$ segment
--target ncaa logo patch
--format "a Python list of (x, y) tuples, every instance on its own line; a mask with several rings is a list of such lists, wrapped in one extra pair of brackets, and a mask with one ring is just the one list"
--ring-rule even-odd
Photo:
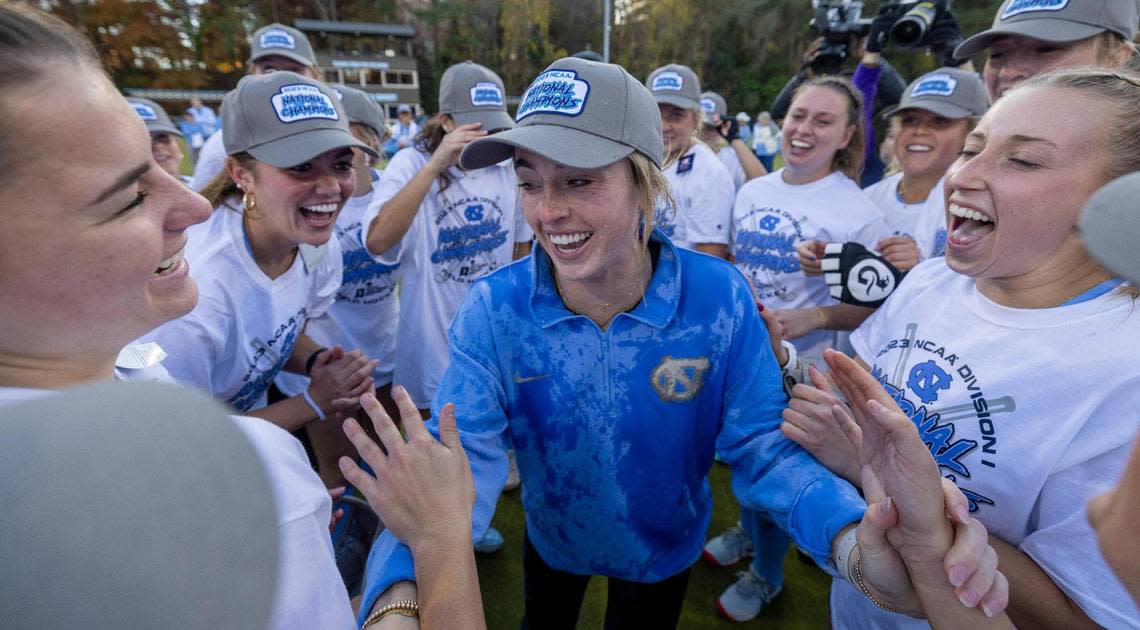
[(946, 73), (936, 73), (925, 76), (914, 88), (911, 93), (911, 97), (928, 96), (943, 96), (948, 97), (953, 95), (956, 89), (958, 83), (957, 79)]
[(157, 114), (153, 108), (142, 103), (132, 102), (131, 104), (137, 114), (145, 121), (153, 121), (158, 119)]
[(292, 84), (281, 87), (278, 93), (271, 97), (271, 101), (279, 121), (286, 123), (291, 123), (304, 120), (317, 119), (339, 120), (339, 116), (332, 100), (325, 94), (314, 86), (303, 84)]
[(671, 71), (663, 71), (654, 78), (651, 88), (652, 91), (681, 91), (683, 88), (683, 79), (677, 72)]
[(716, 109), (716, 103), (711, 99), (701, 99), (700, 103), (703, 110), (708, 114), (714, 114)]
[(707, 357), (689, 358), (676, 358), (669, 356), (664, 356), (650, 375), (651, 386), (663, 402), (685, 402), (694, 399), (703, 387), (705, 374), (711, 365)]
[(492, 82), (480, 82), (470, 89), (471, 104), (474, 106), (489, 106), (502, 107), (504, 103), (502, 92), (496, 84)]
[(276, 47), (281, 48), (296, 49), (296, 44), (295, 40), (292, 35), (285, 31), (277, 29), (273, 29), (265, 32), (260, 36), (259, 43), (259, 48), (271, 48)]
[(560, 70), (551, 70), (538, 75), (524, 94), (516, 114), (516, 122), (530, 115), (542, 113), (569, 116), (577, 116), (581, 114), (589, 97), (589, 84), (584, 80), (578, 79), (576, 71)]
[(1062, 10), (1068, 6), (1070, 0), (1012, 0), (1006, 7), (999, 18), (1003, 21), (1009, 18), (1023, 13), (1041, 11), (1058, 11)]
[(867, 258), (855, 264), (848, 273), (846, 285), (849, 292), (855, 299), (865, 302), (876, 302), (884, 299), (892, 293), (895, 288), (895, 276), (879, 259)]

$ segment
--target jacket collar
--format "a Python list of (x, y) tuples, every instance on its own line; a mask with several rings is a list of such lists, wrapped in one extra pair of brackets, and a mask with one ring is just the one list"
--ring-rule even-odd
[[(658, 230), (654, 229), (650, 236), (650, 242), (659, 244), (657, 263), (643, 300), (630, 311), (619, 313), (613, 320), (627, 316), (653, 327), (664, 328), (675, 315), (680, 299), (681, 281), (681, 264), (676, 247)], [(567, 309), (555, 285), (549, 257), (541, 247), (537, 245), (530, 261), (530, 271), (532, 283), (530, 306), (533, 319), (540, 327), (545, 328), (576, 317), (585, 317)]]

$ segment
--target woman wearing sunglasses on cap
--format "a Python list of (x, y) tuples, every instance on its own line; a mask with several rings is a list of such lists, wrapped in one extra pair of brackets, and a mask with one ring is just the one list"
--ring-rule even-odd
[[(454, 401), (459, 435), (470, 459), (477, 490), (472, 531), (477, 538), (486, 527), (507, 473), (507, 445), (514, 445), (518, 458), (526, 517), (524, 552), (525, 628), (573, 628), (590, 575), (608, 577), (608, 627), (674, 627), (678, 622), (690, 567), (699, 556), (712, 510), (707, 478), (715, 450), (734, 467), (734, 488), (744, 504), (772, 515), (821, 566), (847, 577), (857, 565), (872, 597), (921, 613), (898, 555), (880, 546), (860, 556), (855, 529), (864, 505), (852, 488), (778, 433), (778, 415), (786, 401), (772, 348), (746, 281), (727, 263), (677, 247), (652, 226), (652, 211), (667, 185), (659, 169), (664, 151), (653, 95), (620, 67), (567, 57), (540, 74), (523, 95), (515, 129), (470, 143), (460, 158), (464, 168), (482, 168), (513, 158), (525, 213), (539, 245), (532, 256), (476, 282), (451, 323), (451, 362), (432, 405), (436, 413)], [(409, 549), (388, 533), (373, 546), (360, 619), (394, 600), (416, 598)], [(958, 523), (958, 551), (980, 559), (979, 527)]]
[[(332, 236), (337, 215), (354, 191), (353, 148), (375, 155), (375, 150), (356, 140), (349, 131), (347, 117), (337, 95), (325, 85), (288, 71), (246, 76), (223, 102), (223, 127), (227, 148), (226, 170), (204, 192), (216, 209), (207, 223), (191, 231), (185, 256), (192, 264), (201, 297), (194, 311), (153, 331), (144, 341), (154, 341), (170, 355), (164, 364), (172, 376), (184, 384), (211, 392), (239, 411), (270, 420), (290, 431), (355, 407), (355, 399), (372, 388), (375, 363), (358, 350), (346, 352), (338, 346), (324, 349), (303, 334), (307, 321), (328, 311), (341, 283), (342, 260), (338, 242)], [(310, 375), (310, 385), (299, 395), (268, 405), (267, 390), (281, 370)], [(182, 254), (164, 263), (177, 265)]]
[(736, 189), (731, 175), (712, 150), (698, 139), (698, 133), (705, 118), (701, 103), (699, 79), (692, 69), (682, 65), (671, 64), (654, 70), (645, 82), (658, 105), (661, 120), (665, 155), (662, 169), (669, 184), (669, 196), (663, 196), (655, 212), (654, 224), (677, 245), (726, 259), (730, 237), (732, 204)]

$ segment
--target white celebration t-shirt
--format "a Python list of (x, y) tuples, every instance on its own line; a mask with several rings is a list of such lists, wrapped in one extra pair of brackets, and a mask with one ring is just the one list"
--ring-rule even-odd
[[(335, 231), (342, 252), (343, 270), (340, 287), (336, 290), (336, 300), (324, 315), (309, 320), (304, 334), (320, 345), (327, 347), (338, 345), (347, 351), (359, 348), (371, 359), (379, 359), (379, 364), (372, 374), (377, 388), (391, 383), (395, 362), (396, 331), (399, 314), (399, 304), (397, 292), (399, 261), (399, 244), (377, 257), (370, 254), (365, 247), (362, 218), (374, 204), (379, 207), (375, 187), (371, 193), (348, 200), (338, 216)], [(280, 390), (287, 395), (298, 395), (309, 384), (306, 376), (282, 371), (275, 380)]]
[(189, 186), (194, 190), (200, 192), (219, 174), (223, 171), (226, 154), (224, 144), (222, 129), (218, 128), (205, 142), (199, 150), (192, 177)]
[(722, 147), (718, 152), (717, 156), (728, 171), (735, 185), (735, 190), (739, 190), (747, 180), (747, 175), (742, 165), (735, 149), (731, 146)]
[(901, 172), (887, 177), (877, 183), (865, 188), (864, 192), (871, 201), (883, 211), (887, 222), (895, 236), (907, 236), (916, 240), (921, 261), (934, 257), (944, 256), (947, 233), (944, 193), (944, 178), (939, 180), (926, 199), (920, 203), (909, 204), (903, 201), (898, 194), (898, 186), (903, 176)]
[[(512, 163), (506, 161), (490, 167), (465, 172), (453, 167), (449, 169), (450, 183), (441, 193), (439, 177), (433, 182), (400, 246), (399, 258), (401, 285), (393, 383), (405, 387), (418, 407), (427, 409), (448, 363), (447, 328), (472, 283), (512, 261), (516, 243), (529, 242), (532, 236), (519, 204), (517, 181)], [(361, 220), (365, 230), (379, 214), (381, 206), (396, 195), (428, 162), (430, 155), (416, 148), (408, 148), (397, 153), (388, 164), (378, 184), (374, 201)]]
[[(1016, 309), (997, 305), (978, 292), (974, 279), (955, 273), (938, 257), (915, 267), (888, 300), (850, 337), (854, 349), (914, 421), (944, 476), (956, 482), (969, 500), (972, 513), (995, 536), (1027, 553), (1095, 622), (1109, 628), (1138, 627), (1140, 611), (1104, 561), (1084, 510), (1089, 498), (1113, 485), (1122, 471), (1140, 420), (1140, 366), (1135, 359), (1140, 343), (1140, 316), (1132, 299), (1117, 290), (1085, 302), (1047, 309)], [(924, 623), (880, 611), (853, 586), (836, 580), (831, 595), (832, 624), (837, 628), (919, 628)]]
[(669, 183), (673, 204), (659, 202), (655, 211), (654, 224), (677, 246), (691, 249), (698, 244), (729, 244), (730, 240), (733, 201), (736, 189), (731, 175), (714, 153), (703, 143), (698, 141), (693, 144), (689, 151), (665, 170), (665, 177)]
[(199, 302), (191, 313), (165, 324), (143, 337), (142, 341), (156, 341), (169, 355), (163, 364), (178, 382), (212, 393), (242, 412), (266, 406), (266, 391), (288, 359), (307, 321), (326, 312), (333, 302), (343, 272), (339, 241), (333, 237), (311, 269), (299, 253), (288, 271), (272, 280), (255, 263), (246, 241), (240, 203), (232, 199), (215, 209), (208, 221), (189, 230), (185, 256), (199, 289)]
[[(252, 445), (266, 472), (274, 497), (279, 540), (278, 580), (268, 629), (306, 628), (342, 630), (356, 627), (348, 596), (336, 566), (328, 528), (332, 505), (330, 495), (311, 467), (302, 445), (286, 431), (262, 419), (239, 416), (229, 417)], [(49, 390), (0, 387), (0, 407), (52, 395)], [(145, 376), (137, 379), (129, 374), (137, 370), (120, 371), (118, 379), (173, 382), (159, 364), (145, 370)]]
[[(737, 195), (733, 218), (733, 250), (736, 265), (752, 282), (762, 303), (777, 310), (806, 308), (834, 304), (822, 275), (808, 277), (802, 272), (795, 249), (801, 242), (813, 240), (828, 242), (857, 242), (870, 249), (890, 233), (881, 211), (870, 202), (854, 181), (837, 171), (817, 181), (802, 185), (786, 184), (782, 168), (766, 176), (748, 181)], [(810, 362), (822, 365), (822, 351), (827, 348), (839, 348), (841, 337), (836, 331), (818, 330), (791, 341), (801, 357)]]

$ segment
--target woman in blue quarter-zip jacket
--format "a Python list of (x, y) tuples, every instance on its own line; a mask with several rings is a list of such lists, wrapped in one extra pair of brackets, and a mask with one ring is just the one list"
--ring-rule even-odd
[[(854, 530), (866, 507), (856, 491), (779, 433), (780, 413), (786, 404), (780, 369), (747, 282), (728, 262), (676, 247), (660, 232), (648, 232), (655, 200), (666, 185), (659, 169), (662, 153), (661, 126), (652, 95), (619, 66), (563, 58), (537, 77), (521, 99), (516, 129), (472, 142), (460, 157), (464, 169), (480, 168), (513, 158), (525, 214), (540, 246), (533, 255), (491, 274), (471, 287), (449, 330), (450, 362), (432, 406), (436, 417), (445, 402), (455, 402), (460, 436), (469, 456), (476, 487), (473, 528), (476, 540), (486, 528), (507, 473), (507, 446), (516, 449), (526, 516), (524, 628), (573, 628), (589, 577), (609, 577), (607, 627), (674, 627), (679, 617), (690, 567), (700, 554), (713, 509), (707, 478), (715, 452), (733, 466), (733, 488), (743, 506), (766, 513), (824, 568), (846, 578), (859, 552)], [(375, 544), (368, 566), (361, 620), (390, 601), (415, 598), (411, 551), (386, 532)], [(921, 613), (896, 553), (868, 545), (862, 532), (862, 574), (877, 599)]]

